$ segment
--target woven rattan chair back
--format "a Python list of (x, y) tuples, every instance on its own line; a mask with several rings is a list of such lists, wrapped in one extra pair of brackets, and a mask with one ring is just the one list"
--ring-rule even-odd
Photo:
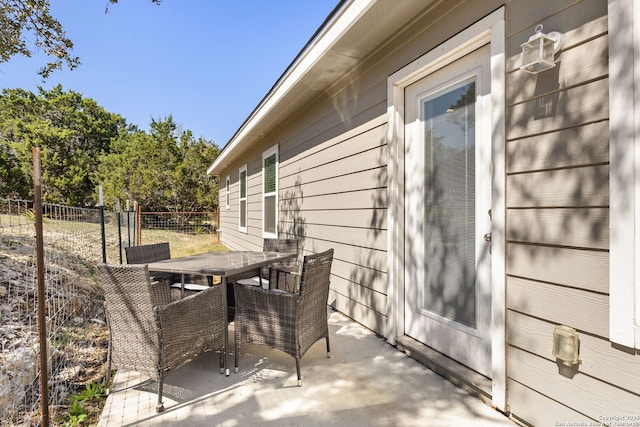
[(299, 293), (294, 294), (271, 290), (266, 290), (255, 286), (235, 285), (236, 301), (235, 336), (235, 365), (238, 370), (238, 347), (247, 344), (263, 345), (278, 349), (295, 358), (298, 382), (301, 386), (300, 360), (311, 346), (322, 338), (326, 338), (327, 357), (330, 353), (327, 307), (333, 251), (332, 249), (325, 252), (304, 257)]
[(132, 370), (147, 375), (158, 382), (158, 413), (164, 409), (162, 398), (164, 377), (168, 372), (181, 366), (204, 352), (215, 350), (219, 351), (221, 369), (223, 365), (226, 345), (224, 337), (227, 324), (224, 315), (224, 295), (222, 286), (213, 287), (186, 298), (171, 303), (170, 288), (163, 282), (151, 281), (147, 264), (119, 265), (99, 264), (98, 269), (101, 286), (104, 292), (106, 316), (110, 334), (107, 378), (109, 378), (112, 364), (118, 369)]
[(272, 264), (270, 269), (262, 276), (270, 280), (270, 288), (285, 290), (293, 293), (296, 290), (297, 278), (286, 274), (279, 274), (285, 272), (297, 271), (299, 262), (298, 258), (300, 249), (299, 244), (299, 240), (295, 239), (263, 239), (263, 252), (294, 252), (298, 254), (296, 258), (288, 261)]
[(299, 240), (295, 239), (275, 239), (265, 238), (263, 241), (263, 252), (298, 252)]
[(147, 265), (109, 265), (101, 264), (99, 267), (100, 281), (105, 297), (105, 308), (111, 334), (111, 345), (112, 363), (117, 367), (143, 373), (156, 378), (160, 355), (158, 350), (160, 336), (158, 326), (154, 314), (154, 307), (164, 305), (170, 302), (169, 288), (165, 285), (157, 284), (152, 286)]
[(164, 242), (160, 243), (151, 244), (127, 247), (125, 249), (127, 264), (145, 264), (163, 260), (170, 259), (170, 247), (168, 242)]
[(320, 328), (321, 335), (328, 334), (327, 327), (327, 305), (329, 290), (331, 269), (333, 257), (333, 249), (314, 255), (305, 256), (303, 261), (299, 292), (300, 296), (300, 301), (298, 307), (300, 322), (306, 325), (304, 328)]

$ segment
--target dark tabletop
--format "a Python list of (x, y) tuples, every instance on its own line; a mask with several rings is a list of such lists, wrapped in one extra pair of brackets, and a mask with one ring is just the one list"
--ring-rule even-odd
[(192, 255), (182, 257), (169, 259), (148, 264), (150, 271), (155, 271), (188, 274), (197, 274), (211, 276), (220, 276), (224, 277), (243, 272), (248, 271), (277, 262), (281, 262), (296, 257), (297, 253), (279, 252), (228, 251), (217, 251)]

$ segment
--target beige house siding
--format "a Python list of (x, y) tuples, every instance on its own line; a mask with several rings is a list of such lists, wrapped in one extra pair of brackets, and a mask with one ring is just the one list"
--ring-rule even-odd
[[(601, 417), (637, 414), (640, 406), (640, 356), (615, 348), (609, 340), (609, 251), (608, 59), (607, 0), (584, 0), (557, 2), (512, 1), (507, 6), (507, 141), (506, 148), (507, 192), (507, 399), (514, 416), (533, 425), (553, 425), (565, 421), (603, 421)], [(544, 73), (531, 75), (518, 70), (520, 46), (541, 22), (545, 31), (563, 31), (565, 39), (558, 66)], [(553, 328), (559, 324), (570, 326), (580, 332), (580, 366), (574, 376), (562, 373), (551, 353)]]
[[(381, 335), (385, 332), (388, 312), (387, 207), (387, 175), (388, 149), (386, 145), (387, 119), (387, 76), (457, 33), (459, 28), (470, 25), (500, 6), (500, 2), (477, 2), (471, 8), (466, 1), (449, 2), (437, 2), (392, 39), (386, 42), (345, 78), (307, 104), (306, 108), (286, 120), (247, 155), (220, 175), (231, 175), (231, 209), (220, 214), (224, 243), (234, 250), (249, 249), (258, 250), (262, 247), (261, 228), (260, 162), (262, 152), (277, 143), (279, 147), (279, 238), (296, 237), (303, 241), (304, 253), (318, 252), (333, 247), (335, 251), (329, 304)], [(246, 162), (248, 166), (248, 234), (238, 232), (237, 169)]]
[[(640, 355), (620, 349), (609, 342), (609, 108), (607, 0), (485, 1), (436, 1), (365, 59), (353, 71), (305, 104), (296, 114), (280, 119), (279, 125), (220, 175), (222, 183), (228, 174), (231, 181), (230, 209), (221, 208), (222, 241), (234, 250), (260, 250), (262, 246), (262, 218), (261, 172), (262, 152), (278, 144), (279, 150), (279, 238), (295, 237), (302, 240), (304, 254), (335, 248), (329, 304), (381, 335), (387, 330), (389, 307), (387, 148), (387, 77), (498, 8), (505, 5), (506, 29), (506, 196), (506, 327), (507, 405), (516, 419), (532, 425), (547, 426), (562, 422), (601, 421), (603, 417), (638, 413), (640, 405)], [(557, 68), (534, 76), (519, 70), (520, 46), (540, 23), (546, 32), (559, 31), (566, 35)], [(553, 328), (560, 323), (579, 330), (581, 364), (574, 376), (562, 372), (551, 353)], [(248, 170), (248, 233), (238, 231), (238, 170), (246, 163)], [(221, 187), (220, 200), (226, 197)]]

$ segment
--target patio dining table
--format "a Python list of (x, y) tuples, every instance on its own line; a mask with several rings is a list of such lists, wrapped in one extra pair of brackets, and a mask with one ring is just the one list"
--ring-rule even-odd
[[(197, 254), (154, 262), (148, 264), (149, 271), (167, 272), (177, 274), (181, 274), (182, 278), (181, 282), (184, 287), (184, 275), (188, 274), (220, 277), (224, 301), (224, 312), (225, 324), (228, 324), (226, 299), (227, 285), (227, 278), (236, 274), (256, 271), (257, 275), (262, 267), (296, 258), (297, 253), (279, 252), (229, 251), (216, 251), (207, 253)], [(225, 374), (229, 376), (228, 351), (228, 327), (225, 327), (224, 336), (224, 366)]]

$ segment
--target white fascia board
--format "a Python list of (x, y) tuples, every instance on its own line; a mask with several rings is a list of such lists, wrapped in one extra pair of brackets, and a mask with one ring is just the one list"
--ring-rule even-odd
[(207, 174), (211, 174), (223, 164), (240, 146), (244, 144), (248, 137), (267, 114), (275, 108), (278, 104), (312, 68), (320, 59), (326, 55), (335, 44), (377, 0), (354, 0), (344, 5), (343, 9), (337, 14), (335, 19), (327, 23), (325, 30), (320, 32), (315, 40), (292, 66), (287, 74), (283, 76), (281, 80), (267, 95), (253, 112), (239, 131), (229, 142), (226, 147), (207, 170)]

